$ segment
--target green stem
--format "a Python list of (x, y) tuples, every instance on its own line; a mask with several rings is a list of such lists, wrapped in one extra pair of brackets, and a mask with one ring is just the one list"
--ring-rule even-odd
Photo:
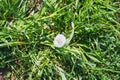
[(72, 29), (72, 33), (71, 33), (69, 38), (67, 40), (66, 45), (68, 45), (72, 39), (74, 34), (74, 24), (75, 23), (71, 22)]
[(93, 70), (104, 71), (115, 73), (116, 73), (120, 74), (120, 71), (113, 70), (111, 69), (101, 68), (95, 67), (97, 68), (89, 68)]

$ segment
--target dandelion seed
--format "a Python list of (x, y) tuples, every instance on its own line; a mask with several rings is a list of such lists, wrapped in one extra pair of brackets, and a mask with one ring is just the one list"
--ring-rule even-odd
[(63, 34), (59, 34), (54, 38), (54, 42), (53, 40), (55, 47), (59, 47), (59, 48), (64, 46), (66, 42), (66, 38), (65, 37)]
[(38, 61), (36, 63), (37, 66), (40, 66), (40, 63), (42, 62)]

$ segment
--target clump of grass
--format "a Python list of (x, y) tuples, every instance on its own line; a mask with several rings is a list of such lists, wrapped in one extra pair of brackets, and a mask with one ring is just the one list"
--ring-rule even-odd
[[(116, 14), (120, 13), (119, 1), (111, 0), (110, 1), (106, 0), (86, 0), (82, 1), (76, 0), (75, 1), (71, 0), (45, 0), (41, 3), (42, 2), (33, 2), (34, 6), (31, 7), (32, 0), (25, 0), (27, 1), (19, 0), (10, 0), (12, 1), (4, 0), (0, 0), (0, 24), (1, 22), (0, 29), (0, 68), (8, 70), (5, 77), (7, 79), (18, 79), (22, 80), (26, 79), (31, 80), (59, 80), (99, 80), (97, 79), (104, 80), (116, 80), (120, 79), (120, 57), (119, 53), (120, 43), (120, 35), (119, 28), (120, 24), (118, 20), (120, 19)], [(66, 45), (59, 48), (55, 47), (53, 42), (54, 38), (58, 34), (63, 34), (68, 39), (70, 43)], [(74, 24), (74, 32), (71, 26), (71, 23)]]

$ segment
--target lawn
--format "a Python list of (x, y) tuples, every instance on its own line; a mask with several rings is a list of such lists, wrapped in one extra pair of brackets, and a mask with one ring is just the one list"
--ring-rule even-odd
[(0, 80), (58, 80), (120, 80), (120, 0), (42, 0), (0, 0)]

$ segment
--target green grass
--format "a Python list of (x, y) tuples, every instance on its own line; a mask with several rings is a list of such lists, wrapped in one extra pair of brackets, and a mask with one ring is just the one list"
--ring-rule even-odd
[[(4, 77), (7, 79), (11, 79), (15, 78), (17, 80), (120, 80), (120, 22), (120, 0), (45, 0), (41, 3), (37, 4), (33, 2), (33, 0), (0, 0), (0, 69), (8, 70)], [(56, 48), (53, 43), (54, 37), (58, 34), (64, 34), (68, 40), (69, 38), (71, 43), (61, 48)], [(73, 33), (72, 24), (74, 24), (74, 35)], [(70, 36), (71, 33), (74, 36)]]

